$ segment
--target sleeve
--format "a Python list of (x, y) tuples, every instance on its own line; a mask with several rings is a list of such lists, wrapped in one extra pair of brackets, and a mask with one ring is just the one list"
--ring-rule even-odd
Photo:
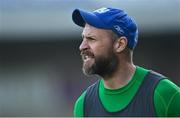
[(167, 116), (180, 117), (180, 91), (178, 91), (177, 93), (176, 91), (176, 95), (175, 93), (168, 105), (167, 114)]
[(159, 117), (175, 117), (180, 116), (180, 88), (172, 82), (171, 81), (167, 79), (164, 79), (160, 81), (157, 86), (155, 90), (154, 99), (155, 108), (156, 112)]
[(84, 106), (83, 108), (84, 104), (84, 99), (86, 94), (86, 90), (77, 100), (75, 103), (74, 108), (74, 117), (83, 117), (84, 115), (83, 110), (84, 112)]

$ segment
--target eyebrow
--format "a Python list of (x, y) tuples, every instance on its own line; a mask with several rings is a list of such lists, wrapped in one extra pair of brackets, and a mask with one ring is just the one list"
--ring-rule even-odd
[(96, 36), (91, 35), (85, 36), (82, 34), (81, 33), (82, 38), (86, 37), (97, 38)]

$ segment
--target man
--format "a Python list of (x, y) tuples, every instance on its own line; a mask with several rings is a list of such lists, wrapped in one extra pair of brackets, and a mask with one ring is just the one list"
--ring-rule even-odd
[(110, 117), (119, 116), (152, 116), (180, 116), (180, 89), (166, 77), (153, 71), (148, 70), (133, 64), (133, 51), (137, 43), (138, 31), (135, 21), (122, 10), (113, 8), (102, 8), (92, 12), (88, 12), (78, 9), (74, 10), (72, 16), (74, 23), (84, 28), (82, 34), (82, 42), (79, 48), (80, 49), (83, 62), (83, 70), (84, 74), (89, 75), (98, 75), (101, 79), (89, 87), (87, 89), (78, 99), (75, 104), (74, 113), (74, 117), (85, 117), (112, 116)]

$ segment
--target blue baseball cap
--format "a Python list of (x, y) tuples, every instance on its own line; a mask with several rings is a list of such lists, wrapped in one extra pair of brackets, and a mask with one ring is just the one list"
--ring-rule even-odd
[(124, 36), (128, 39), (128, 43), (127, 45), (130, 49), (134, 49), (137, 43), (138, 39), (138, 31), (137, 26), (134, 20), (129, 16), (128, 16), (126, 12), (120, 9), (112, 8), (107, 8), (103, 7), (92, 12), (88, 12), (80, 9), (75, 9), (72, 14), (72, 16), (73, 22), (79, 26), (84, 27), (86, 23), (97, 28), (106, 29), (112, 30), (113, 32), (119, 36), (119, 37)]

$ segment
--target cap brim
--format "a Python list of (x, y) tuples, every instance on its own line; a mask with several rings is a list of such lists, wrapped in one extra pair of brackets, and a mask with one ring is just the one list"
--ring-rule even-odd
[(101, 19), (98, 18), (98, 16), (95, 16), (97, 15), (89, 12), (86, 12), (82, 10), (78, 9), (75, 9), (72, 14), (72, 18), (74, 23), (82, 27), (84, 27), (86, 23), (95, 27), (100, 28), (107, 28), (107, 26), (103, 23)]

